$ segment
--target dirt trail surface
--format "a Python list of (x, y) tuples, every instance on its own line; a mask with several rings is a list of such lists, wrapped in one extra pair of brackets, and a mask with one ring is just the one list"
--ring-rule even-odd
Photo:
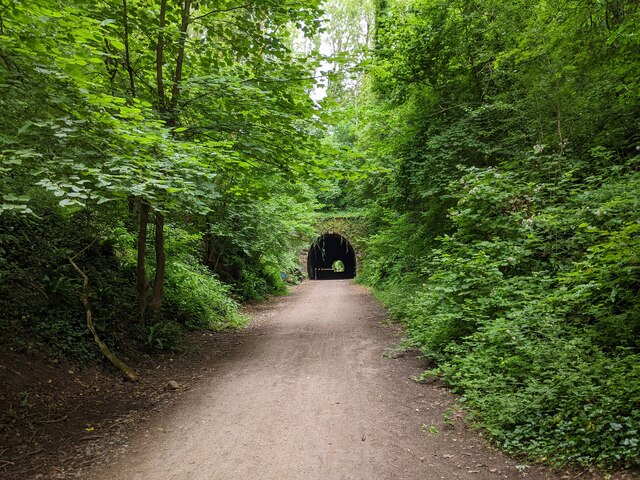
[(169, 410), (152, 418), (111, 461), (83, 474), (82, 478), (104, 480), (321, 479), (479, 479), (516, 478), (543, 479), (571, 477), (524, 465), (491, 449), (476, 432), (469, 431), (454, 414), (453, 425), (444, 424), (443, 413), (453, 405), (454, 397), (438, 384), (422, 385), (409, 379), (426, 368), (413, 354), (400, 354), (392, 348), (398, 343), (397, 328), (387, 323), (384, 310), (364, 288), (343, 280), (307, 282), (276, 304), (254, 311), (255, 324), (241, 336), (242, 340), (210, 369), (210, 375), (181, 397)]

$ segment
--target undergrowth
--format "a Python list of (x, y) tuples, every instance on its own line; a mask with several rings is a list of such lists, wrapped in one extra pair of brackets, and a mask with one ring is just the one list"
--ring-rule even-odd
[[(102, 339), (115, 351), (133, 354), (137, 352), (180, 349), (184, 330), (218, 330), (243, 327), (249, 320), (239, 312), (239, 304), (232, 293), (232, 286), (223, 283), (201, 263), (199, 250), (201, 241), (199, 236), (171, 226), (166, 229), (168, 262), (166, 271), (165, 300), (161, 312), (141, 327), (136, 311), (135, 250), (135, 237), (126, 227), (112, 225), (97, 213), (81, 210), (65, 215), (54, 207), (37, 217), (3, 215), (0, 229), (0, 338), (5, 347), (20, 352), (43, 352), (51, 358), (69, 358), (81, 363), (100, 361), (101, 355), (86, 325), (84, 308), (81, 301), (81, 280), (69, 264), (68, 257), (78, 256), (75, 260), (90, 279), (89, 292), (96, 330)], [(148, 258), (149, 270), (154, 271), (153, 258)]]
[(222, 283), (209, 272), (206, 267), (193, 263), (189, 264), (176, 260), (168, 263), (166, 299), (169, 303), (177, 308), (186, 318), (185, 325), (191, 329), (202, 330), (222, 330), (228, 328), (239, 328), (247, 324), (248, 319), (238, 311), (239, 305), (230, 295), (231, 287)]
[(376, 288), (378, 296), (405, 323), (407, 340), (438, 366), (426, 375), (440, 375), (460, 395), (474, 422), (488, 431), (496, 444), (511, 452), (526, 452), (531, 459), (561, 465), (636, 466), (640, 464), (640, 305), (638, 299), (640, 271), (640, 225), (638, 221), (640, 181), (636, 160), (625, 167), (600, 167), (574, 162), (570, 171), (562, 159), (549, 157), (528, 159), (538, 165), (536, 175), (512, 164), (505, 168), (466, 168), (449, 190), (457, 202), (450, 212), (451, 229), (417, 259), (410, 275), (406, 264), (385, 262), (388, 245), (394, 241), (399, 256), (411, 246), (392, 234), (403, 229), (398, 225), (370, 239), (362, 280)]

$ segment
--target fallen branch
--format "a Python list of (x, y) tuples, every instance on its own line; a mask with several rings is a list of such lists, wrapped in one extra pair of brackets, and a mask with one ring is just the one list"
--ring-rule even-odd
[(35, 422), (35, 423), (44, 424), (56, 423), (67, 420), (68, 419), (68, 415), (65, 415), (61, 417), (56, 419), (44, 420), (40, 420)]
[(38, 454), (44, 451), (44, 448), (39, 448), (35, 450), (24, 454), (19, 457), (12, 459), (16, 461), (22, 460), (30, 456)]
[(40, 428), (36, 428), (29, 440), (29, 443), (33, 443), (33, 441), (35, 437), (40, 430)]
[(138, 376), (134, 370), (119, 359), (113, 354), (104, 342), (102, 342), (97, 333), (93, 324), (93, 312), (89, 300), (89, 278), (78, 266), (71, 257), (68, 260), (73, 267), (83, 279), (82, 300), (86, 313), (86, 322), (89, 329), (93, 335), (94, 339), (103, 355), (124, 374), (126, 378), (132, 381), (138, 381)]

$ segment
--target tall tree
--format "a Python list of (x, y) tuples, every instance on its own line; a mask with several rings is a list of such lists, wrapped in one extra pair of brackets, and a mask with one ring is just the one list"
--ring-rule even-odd
[[(2, 208), (29, 212), (28, 195), (32, 182), (59, 197), (61, 206), (83, 206), (127, 198), (138, 206), (138, 287), (140, 318), (144, 322), (148, 288), (153, 287), (151, 305), (156, 312), (161, 306), (166, 258), (163, 239), (167, 214), (178, 212), (205, 216), (220, 195), (242, 195), (262, 183), (261, 176), (283, 176), (291, 178), (315, 168), (310, 149), (313, 144), (315, 107), (307, 95), (313, 85), (312, 62), (294, 55), (286, 46), (287, 24), (296, 23), (312, 35), (318, 24), (318, 1), (191, 2), (105, 0), (99, 2), (38, 0), (27, 5), (17, 1), (3, 8), (0, 50), (4, 62), (2, 72), (8, 95), (2, 97), (7, 111), (2, 149), (11, 177), (3, 182), (7, 192)], [(145, 266), (149, 218), (154, 224), (155, 278), (149, 283)], [(221, 182), (222, 177), (240, 179), (243, 183)], [(44, 168), (31, 168), (38, 161)]]

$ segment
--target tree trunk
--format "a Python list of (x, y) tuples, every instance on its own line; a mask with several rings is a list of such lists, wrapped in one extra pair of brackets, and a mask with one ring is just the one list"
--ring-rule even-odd
[(218, 273), (218, 268), (226, 243), (226, 239), (222, 239), (210, 232), (205, 235), (205, 245), (206, 249), (204, 262), (213, 272)]
[(169, 109), (171, 116), (169, 122), (175, 123), (176, 121), (175, 115), (180, 93), (180, 84), (182, 80), (182, 75), (184, 60), (186, 42), (188, 34), (188, 29), (190, 18), (191, 0), (185, 0), (182, 15), (182, 20), (178, 48), (178, 52), (175, 69), (173, 77), (173, 83), (172, 92)]
[(205, 265), (211, 266), (215, 258), (216, 252), (214, 244), (214, 235), (208, 232), (205, 236), (205, 246), (206, 250), (204, 260)]
[[(166, 23), (167, 0), (161, 0), (159, 24), (160, 28), (156, 45), (156, 76), (158, 103), (158, 109), (161, 114), (170, 113), (165, 122), (165, 126), (172, 127), (176, 125), (175, 111), (179, 97), (185, 50), (191, 5), (191, 0), (185, 0), (184, 4), (176, 64), (173, 79), (173, 84), (171, 98), (167, 104), (163, 67), (164, 59), (164, 30)], [(154, 316), (158, 313), (162, 304), (163, 296), (163, 289), (166, 265), (166, 258), (164, 244), (164, 216), (156, 210), (155, 215), (155, 243), (156, 267), (151, 305)]]
[(156, 266), (152, 300), (151, 305), (154, 314), (157, 314), (161, 306), (163, 298), (163, 287), (165, 274), (166, 262), (164, 243), (164, 217), (160, 212), (156, 211), (155, 214), (155, 244)]
[(123, 14), (124, 34), (125, 56), (125, 64), (129, 77), (131, 95), (134, 97), (136, 96), (136, 92), (134, 75), (134, 71), (131, 62), (130, 50), (129, 41), (129, 32), (128, 11), (127, 0), (122, 0), (123, 6)]
[(148, 223), (150, 206), (145, 200), (141, 200), (139, 206), (139, 225), (137, 249), (137, 288), (140, 324), (144, 326), (145, 320), (145, 315), (147, 296), (149, 285), (146, 275), (145, 261), (146, 251), (146, 241), (148, 233)]
[(156, 47), (156, 72), (157, 92), (158, 100), (157, 105), (160, 112), (164, 111), (166, 107), (165, 102), (165, 91), (163, 73), (163, 64), (164, 60), (163, 56), (164, 50), (164, 31), (166, 23), (166, 14), (167, 0), (162, 0), (160, 8), (159, 29), (158, 37)]

